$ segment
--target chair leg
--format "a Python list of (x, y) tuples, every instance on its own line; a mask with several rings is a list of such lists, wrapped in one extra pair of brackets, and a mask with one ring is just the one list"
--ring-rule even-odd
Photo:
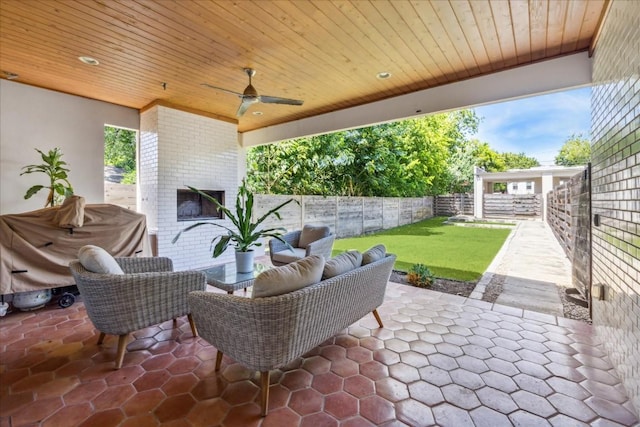
[(223, 354), (220, 350), (217, 350), (216, 358), (215, 369), (216, 372), (220, 370)]
[(373, 312), (372, 312), (379, 325), (380, 328), (382, 328), (384, 327), (380, 317), (377, 311), (377, 309), (374, 309)]
[(123, 335), (119, 335), (118, 344), (117, 354), (116, 359), (116, 369), (120, 369), (122, 365), (124, 356), (126, 349), (126, 343), (128, 336), (128, 334), (121, 334)]
[(177, 318), (173, 318), (173, 328), (176, 328), (177, 326)]
[(103, 342), (105, 337), (105, 333), (101, 332), (100, 333), (99, 338), (97, 344), (98, 345), (102, 345)]
[(191, 313), (190, 312), (187, 316), (192, 332), (193, 336), (196, 337), (198, 336), (197, 330)]
[(262, 371), (261, 374), (261, 416), (263, 417), (267, 415), (268, 407), (269, 386), (270, 378), (270, 371)]

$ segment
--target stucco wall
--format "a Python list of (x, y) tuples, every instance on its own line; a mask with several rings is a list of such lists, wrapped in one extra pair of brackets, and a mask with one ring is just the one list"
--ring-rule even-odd
[(40, 174), (20, 175), (23, 165), (43, 163), (35, 148), (46, 152), (55, 147), (59, 147), (70, 170), (70, 180), (76, 194), (84, 196), (88, 203), (103, 203), (104, 191), (103, 175), (104, 151), (104, 124), (135, 129), (139, 127), (139, 114), (137, 110), (103, 102), (34, 87), (2, 79), (0, 83), (0, 214), (17, 213), (42, 208), (46, 200), (45, 189), (28, 200), (23, 199), (26, 190), (35, 184), (47, 184), (46, 175)]
[(614, 0), (595, 51), (593, 69), (594, 88), (592, 94), (592, 214), (600, 216), (600, 225), (592, 227), (593, 286), (605, 285), (605, 301), (593, 299), (593, 320), (611, 359), (636, 408), (640, 408), (640, 78), (640, 2)]

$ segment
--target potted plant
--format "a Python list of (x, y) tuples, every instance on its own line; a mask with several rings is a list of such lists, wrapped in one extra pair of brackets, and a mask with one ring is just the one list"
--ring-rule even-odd
[(204, 225), (209, 225), (222, 228), (228, 231), (228, 234), (214, 237), (211, 242), (213, 249), (212, 257), (217, 257), (223, 254), (230, 244), (236, 247), (236, 271), (243, 273), (253, 271), (254, 248), (262, 245), (261, 238), (275, 238), (289, 246), (281, 237), (287, 230), (281, 227), (264, 229), (260, 227), (264, 221), (272, 215), (281, 220), (278, 210), (296, 200), (290, 199), (270, 210), (252, 223), (253, 209), (253, 194), (246, 186), (244, 178), (236, 196), (236, 208), (234, 212), (222, 205), (214, 198), (204, 192), (187, 185), (190, 190), (197, 193), (218, 207), (234, 225), (236, 229), (214, 222), (199, 222), (191, 225), (182, 230), (173, 238), (172, 243), (176, 243), (180, 237), (182, 233)]
[(37, 148), (36, 150), (41, 156), (44, 163), (24, 166), (23, 171), (20, 175), (35, 173), (37, 172), (46, 174), (49, 179), (49, 185), (35, 185), (28, 189), (23, 199), (28, 199), (44, 188), (49, 189), (49, 193), (44, 207), (51, 206), (56, 206), (57, 198), (62, 196), (67, 197), (73, 194), (73, 189), (68, 179), (68, 175), (69, 169), (66, 168), (66, 162), (61, 160), (62, 154), (61, 150), (56, 147), (46, 154)]

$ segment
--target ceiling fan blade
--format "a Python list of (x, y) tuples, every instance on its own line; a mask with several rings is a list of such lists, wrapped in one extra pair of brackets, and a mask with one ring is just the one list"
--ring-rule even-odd
[(243, 95), (244, 94), (233, 91), (219, 87), (215, 86), (205, 83), (201, 83), (201, 87), (202, 86), (212, 89), (217, 90), (231, 94), (235, 95), (239, 97), (243, 97)]
[(296, 105), (302, 105), (304, 101), (300, 100), (290, 99), (278, 97), (262, 95), (259, 100), (263, 103), (279, 104)]
[(236, 116), (239, 117), (243, 116), (246, 111), (251, 105), (252, 104), (256, 102), (257, 101), (252, 101), (247, 99), (243, 99), (237, 111)]

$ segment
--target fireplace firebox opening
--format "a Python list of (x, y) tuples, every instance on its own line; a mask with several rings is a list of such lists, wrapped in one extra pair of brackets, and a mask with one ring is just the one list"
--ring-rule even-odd
[[(177, 221), (186, 221), (210, 219), (224, 219), (224, 213), (213, 203), (201, 195), (190, 190), (177, 189)], [(224, 191), (206, 190), (200, 190), (215, 199), (219, 203), (224, 206)]]

